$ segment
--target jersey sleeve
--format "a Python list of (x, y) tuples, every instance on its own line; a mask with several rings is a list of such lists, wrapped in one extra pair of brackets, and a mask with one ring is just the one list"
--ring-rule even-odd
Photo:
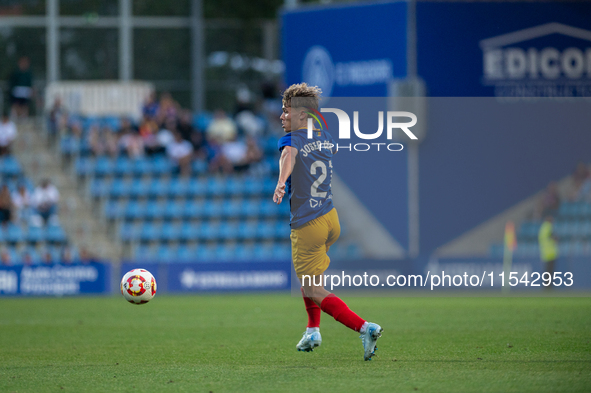
[(301, 147), (302, 143), (302, 139), (299, 135), (295, 134), (295, 136), (293, 132), (285, 135), (278, 141), (278, 148), (280, 152), (282, 151), (284, 147), (289, 146), (296, 148), (298, 151)]
[(291, 134), (287, 134), (285, 135), (279, 139), (278, 144), (278, 150), (281, 152), (285, 146), (291, 146)]

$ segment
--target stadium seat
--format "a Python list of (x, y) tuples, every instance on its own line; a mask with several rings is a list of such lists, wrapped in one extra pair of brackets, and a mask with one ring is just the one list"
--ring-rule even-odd
[(26, 239), (26, 235), (25, 231), (20, 227), (22, 226), (10, 223), (3, 232), (5, 233), (4, 240), (11, 244), (15, 244), (23, 241)]
[(35, 227), (31, 226), (28, 228), (27, 235), (26, 234), (28, 243), (37, 243), (41, 242), (45, 240), (44, 236), (44, 232), (42, 228), (40, 227)]
[(168, 201), (165, 206), (165, 208), (163, 212), (162, 211), (163, 216), (162, 217), (167, 220), (177, 220), (182, 218), (184, 212), (183, 208), (184, 208), (183, 204), (179, 203), (175, 201)]
[(53, 244), (61, 244), (66, 242), (67, 238), (66, 234), (62, 227), (60, 226), (49, 226), (46, 228), (45, 235), (45, 240)]
[(222, 213), (224, 217), (229, 218), (235, 218), (240, 216), (242, 210), (242, 206), (243, 202), (239, 200), (233, 200), (225, 202), (222, 205)]
[(238, 232), (238, 238), (242, 240), (251, 240), (256, 238), (257, 236), (257, 232), (256, 232), (258, 223), (254, 222), (244, 223), (244, 222), (239, 225)]
[(218, 234), (218, 238), (221, 240), (231, 240), (236, 238), (238, 234), (239, 230), (239, 225), (236, 223), (232, 223), (224, 222), (220, 224)]
[(106, 157), (100, 157), (96, 159), (93, 170), (94, 170), (94, 176), (99, 177), (109, 176), (112, 175), (115, 168), (115, 164), (114, 161)]

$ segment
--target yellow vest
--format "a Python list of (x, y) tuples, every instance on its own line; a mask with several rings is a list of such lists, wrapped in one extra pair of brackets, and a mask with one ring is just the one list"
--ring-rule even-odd
[(556, 242), (552, 237), (552, 230), (553, 224), (548, 221), (544, 221), (540, 228), (538, 236), (540, 251), (540, 257), (543, 262), (548, 262), (556, 259), (558, 254), (558, 248)]

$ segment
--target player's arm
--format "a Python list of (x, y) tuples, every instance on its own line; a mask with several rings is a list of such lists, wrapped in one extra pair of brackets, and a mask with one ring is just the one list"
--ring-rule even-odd
[(280, 171), (278, 181), (273, 197), (273, 201), (278, 204), (280, 204), (285, 193), (285, 183), (291, 174), (292, 173), (298, 151), (296, 148), (289, 146), (285, 146), (282, 151), (282, 153), (279, 162), (279, 167)]

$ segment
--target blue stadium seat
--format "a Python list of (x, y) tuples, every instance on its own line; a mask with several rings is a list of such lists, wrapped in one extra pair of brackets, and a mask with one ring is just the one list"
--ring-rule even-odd
[(239, 225), (236, 223), (232, 223), (224, 222), (220, 224), (218, 234), (219, 239), (224, 240), (230, 240), (234, 239), (238, 236), (239, 230)]
[(242, 210), (241, 215), (245, 217), (251, 218), (255, 218), (259, 216), (261, 207), (262, 205), (261, 201), (257, 200), (247, 200), (242, 203)]
[(269, 197), (270, 198), (273, 194), (275, 190), (277, 183), (277, 179), (271, 178), (265, 178), (263, 182), (263, 189), (262, 191), (264, 195)]
[(45, 240), (44, 232), (42, 228), (38, 227), (31, 226), (28, 228), (27, 235), (27, 241), (30, 243), (36, 243), (41, 242)]
[(230, 177), (226, 182), (226, 186), (225, 191), (226, 195), (233, 196), (238, 196), (243, 194), (244, 192), (245, 187), (245, 183), (243, 179), (238, 178), (234, 177)]
[(181, 230), (179, 236), (179, 240), (185, 242), (190, 242), (198, 239), (199, 238), (200, 230), (199, 226), (189, 223), (185, 223), (181, 226)]
[(192, 163), (191, 168), (192, 166), (192, 172), (195, 174), (201, 174), (206, 173), (208, 169), (208, 165), (206, 161), (202, 160), (194, 160)]
[(126, 205), (123, 201), (112, 201), (110, 200), (105, 203), (103, 210), (103, 213), (108, 220), (115, 220), (119, 219), (123, 217)]
[(278, 221), (275, 225), (275, 234), (276, 238), (281, 239), (289, 239), (291, 233), (291, 229), (289, 224), (288, 222)]
[(167, 157), (161, 156), (156, 156), (151, 162), (151, 168), (150, 170), (152, 175), (156, 176), (167, 175), (171, 173), (173, 167), (171, 163)]
[(94, 161), (91, 159), (87, 157), (78, 157), (75, 163), (75, 173), (79, 176), (87, 176), (94, 172)]
[(121, 120), (119, 117), (115, 117), (109, 116), (110, 117), (105, 117), (99, 120), (102, 127), (107, 127), (108, 129), (109, 127), (112, 132), (118, 132), (121, 126)]
[(239, 224), (238, 233), (238, 238), (244, 240), (251, 240), (256, 238), (257, 234), (256, 229), (257, 231), (257, 225), (259, 225), (255, 222), (253, 222), (245, 223), (243, 222)]
[[(111, 198), (115, 198), (115, 199), (128, 197), (131, 191), (133, 185), (131, 182), (120, 179), (114, 179), (106, 188), (108, 187), (107, 191), (107, 195)], [(102, 183), (105, 184), (107, 183)]]
[(192, 246), (180, 245), (177, 250), (176, 257), (179, 262), (187, 262), (194, 261), (196, 258), (196, 251), (197, 251), (196, 247)]
[(273, 259), (274, 256), (273, 251), (273, 246), (271, 245), (264, 245), (259, 244), (255, 245), (253, 250), (254, 258), (257, 260), (268, 260)]
[(247, 195), (252, 196), (256, 196), (262, 194), (262, 193), (264, 189), (264, 184), (262, 180), (257, 178), (251, 178), (246, 181), (244, 193)]
[(196, 249), (196, 256), (194, 260), (198, 262), (211, 262), (215, 260), (215, 249), (211, 246), (201, 246)]
[(242, 210), (242, 206), (243, 202), (239, 200), (229, 200), (231, 201), (227, 201), (223, 202), (222, 207), (222, 213), (224, 217), (229, 218), (234, 218), (240, 216)]
[(115, 164), (114, 160), (112, 160), (106, 157), (100, 157), (96, 159), (94, 166), (94, 175), (97, 177), (101, 177), (108, 176), (112, 175), (115, 168)]
[(279, 206), (271, 200), (264, 200), (260, 203), (259, 207), (261, 212), (259, 212), (261, 216), (266, 218), (275, 217), (279, 216), (280, 210), (280, 204)]
[(221, 179), (222, 178), (212, 177), (214, 178), (209, 178), (209, 179), (206, 184), (206, 192), (208, 195), (215, 196), (221, 196), (224, 194), (225, 190), (225, 180)]
[(155, 178), (149, 183), (149, 187), (147, 192), (147, 196), (154, 198), (160, 198), (167, 197), (169, 192), (168, 189), (169, 185), (169, 181), (164, 179)]
[(126, 242), (130, 242), (135, 241), (139, 239), (139, 233), (142, 226), (134, 223), (123, 223), (119, 229), (119, 236), (122, 241)]
[(45, 231), (45, 238), (47, 242), (61, 244), (66, 242), (67, 240), (67, 236), (64, 230), (61, 226), (48, 226)]
[(147, 202), (145, 212), (143, 218), (147, 220), (158, 220), (162, 218), (166, 209), (166, 202), (157, 202), (159, 203)]
[(184, 213), (184, 205), (175, 201), (168, 201), (163, 212), (163, 218), (167, 220), (177, 220), (182, 218)]
[(139, 260), (137, 261), (148, 262), (153, 261), (157, 258), (155, 258), (155, 253), (153, 247), (141, 244), (136, 247), (135, 248), (133, 254), (134, 259)]
[(152, 223), (143, 223), (140, 230), (139, 235), (139, 242), (152, 242), (161, 240), (160, 226)]
[(133, 168), (134, 164), (132, 159), (125, 157), (118, 157), (115, 161), (112, 173), (117, 176), (130, 176), (133, 172)]
[(144, 203), (140, 203), (133, 200), (128, 201), (123, 210), (123, 218), (126, 220), (136, 220), (141, 219), (145, 216), (145, 212), (148, 206)]
[(168, 197), (172, 198), (176, 198), (185, 197), (190, 194), (189, 189), (189, 181), (186, 179), (176, 178), (172, 179), (167, 188), (167, 192)]
[(201, 179), (197, 179), (189, 182), (188, 187), (188, 194), (187, 196), (197, 197), (201, 197), (205, 196), (207, 189), (206, 185), (207, 186), (205, 181)]
[(101, 198), (106, 196), (110, 194), (110, 186), (108, 182), (102, 179), (94, 179), (90, 184), (90, 188), (89, 188), (91, 196), (96, 199), (97, 198)]
[(7, 156), (0, 158), (0, 173), (4, 176), (10, 177), (14, 177), (19, 176), (22, 172), (19, 162), (12, 156)]
[(215, 260), (218, 261), (225, 261), (223, 262), (232, 261), (234, 258), (234, 253), (232, 249), (231, 248), (224, 245), (217, 245), (215, 249)]
[(199, 233), (198, 235), (200, 240), (213, 240), (217, 238), (219, 233), (219, 225), (214, 224), (206, 222), (206, 223), (201, 224), (199, 228)]
[(276, 234), (275, 225), (273, 222), (267, 221), (263, 221), (265, 222), (260, 222), (257, 226), (257, 238), (265, 240), (269, 240), (274, 238)]
[(189, 220), (194, 219), (201, 218), (205, 209), (205, 205), (203, 202), (199, 202), (187, 201), (183, 207), (183, 217)]
[(157, 259), (159, 262), (166, 263), (171, 263), (175, 262), (176, 258), (176, 251), (174, 248), (167, 246), (160, 246), (157, 250)]
[(282, 260), (290, 259), (291, 257), (291, 248), (287, 243), (286, 245), (282, 244), (277, 244), (273, 246), (273, 259)]
[(223, 202), (219, 201), (206, 201), (205, 204), (203, 211), (203, 216), (210, 218), (216, 218), (220, 216), (222, 212), (223, 206)]
[(20, 225), (16, 225), (12, 223), (10, 224), (9, 224), (5, 231), (5, 240), (9, 243), (13, 244), (21, 242), (25, 240), (26, 240), (26, 234), (25, 232)]
[(243, 245), (244, 244), (239, 244), (234, 248), (233, 253), (234, 253), (233, 260), (239, 262), (249, 261), (253, 261), (255, 259), (255, 255), (254, 248), (253, 246)]
[(151, 181), (147, 180), (137, 181), (137, 180), (132, 182), (128, 192), (127, 191), (127, 196), (134, 198), (142, 198), (147, 196), (150, 190), (151, 186)]
[(172, 242), (176, 241), (180, 238), (181, 234), (181, 225), (169, 223), (162, 224), (160, 239), (166, 242)]

